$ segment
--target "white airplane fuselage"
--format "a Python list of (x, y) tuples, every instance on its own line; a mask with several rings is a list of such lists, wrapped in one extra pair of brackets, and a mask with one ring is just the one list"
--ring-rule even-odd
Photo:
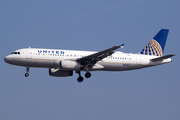
[[(84, 51), (68, 50), (48, 49), (28, 48), (24, 48), (26, 49), (20, 49), (13, 52), (17, 54), (13, 54), (6, 56), (4, 60), (8, 63), (11, 64), (20, 66), (31, 67), (53, 68), (55, 68), (65, 70), (74, 70), (79, 71), (77, 70), (83, 71), (78, 68), (74, 67), (76, 68), (68, 69), (69, 68), (64, 69), (61, 67), (60, 62), (63, 61), (68, 60), (75, 61), (79, 58), (81, 58), (95, 53), (97, 52), (89, 51)], [(97, 71), (95, 70), (102, 71), (121, 71), (137, 69), (154, 66), (159, 65), (166, 63), (172, 62), (172, 59), (170, 58), (165, 59), (161, 61), (153, 62), (150, 60), (159, 56), (146, 55), (138, 54), (125, 53), (117, 51), (113, 54), (97, 62), (89, 71)]]
[(128, 70), (139, 69), (153, 66), (160, 65), (166, 63), (172, 62), (172, 59), (170, 57), (174, 56), (174, 54), (171, 54), (163, 56), (164, 49), (167, 37), (169, 30), (167, 29), (161, 29), (149, 43), (144, 47), (142, 51), (137, 54), (126, 53), (120, 52), (119, 51), (115, 52), (116, 49), (121, 48), (122, 48), (124, 44), (118, 46), (114, 46), (110, 48), (98, 52), (88, 51), (64, 50), (52, 49), (30, 48), (20, 49), (15, 51), (10, 55), (6, 56), (4, 59), (7, 63), (20, 66), (25, 66), (26, 68), (27, 73), (25, 73), (26, 78), (27, 77), (29, 76), (29, 68), (32, 67), (36, 67), (49, 68), (49, 75), (51, 76), (62, 77), (72, 76), (74, 71), (80, 75), (77, 79), (78, 82), (82, 82), (84, 78), (81, 75), (81, 71), (86, 71), (85, 76), (86, 78), (90, 78), (92, 74), (88, 71), (123, 71)]

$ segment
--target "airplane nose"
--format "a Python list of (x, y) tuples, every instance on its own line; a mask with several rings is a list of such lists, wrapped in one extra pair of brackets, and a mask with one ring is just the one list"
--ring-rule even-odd
[(4, 60), (7, 64), (7, 57), (5, 57)]
[(8, 63), (9, 63), (10, 59), (7, 55), (4, 59), (5, 62)]
[(18, 62), (16, 58), (11, 56), (12, 55), (9, 55), (5, 57), (4, 60), (5, 62), (9, 64), (16, 65), (18, 64)]

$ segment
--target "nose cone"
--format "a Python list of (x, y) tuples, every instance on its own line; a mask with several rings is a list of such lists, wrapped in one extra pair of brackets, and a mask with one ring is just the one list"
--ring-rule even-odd
[(10, 63), (11, 59), (9, 56), (6, 56), (4, 59), (4, 60), (6, 63)]

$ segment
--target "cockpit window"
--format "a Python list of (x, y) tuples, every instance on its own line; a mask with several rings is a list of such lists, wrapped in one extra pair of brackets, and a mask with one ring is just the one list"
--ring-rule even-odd
[(20, 52), (13, 52), (10, 54), (20, 54)]

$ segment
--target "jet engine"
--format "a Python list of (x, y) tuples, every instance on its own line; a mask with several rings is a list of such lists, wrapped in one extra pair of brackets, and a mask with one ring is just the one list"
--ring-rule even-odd
[(59, 77), (63, 77), (72, 76), (73, 75), (73, 71), (67, 71), (53, 68), (49, 68), (49, 75), (52, 76)]
[(80, 63), (76, 62), (77, 61), (64, 60), (60, 62), (60, 68), (63, 70), (80, 70), (81, 66)]

